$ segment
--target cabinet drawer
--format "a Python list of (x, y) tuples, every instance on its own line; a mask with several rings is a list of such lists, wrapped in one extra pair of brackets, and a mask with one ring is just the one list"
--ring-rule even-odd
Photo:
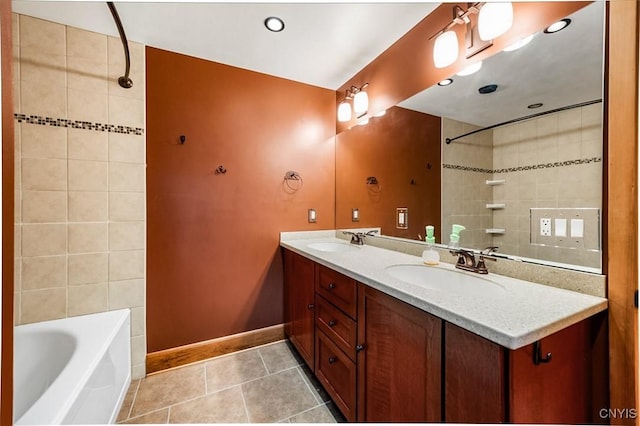
[(321, 330), (341, 349), (354, 361), (356, 356), (356, 346), (357, 326), (356, 322), (334, 306), (321, 296), (317, 294), (316, 299), (316, 326)]
[(321, 330), (316, 333), (316, 345), (315, 372), (318, 379), (323, 385), (343, 414), (347, 420), (352, 422), (356, 420), (356, 364), (325, 335)]
[(357, 311), (357, 300), (356, 302), (357, 290), (356, 281), (331, 269), (319, 265), (317, 269), (316, 288), (316, 292), (324, 297), (352, 318), (355, 319)]

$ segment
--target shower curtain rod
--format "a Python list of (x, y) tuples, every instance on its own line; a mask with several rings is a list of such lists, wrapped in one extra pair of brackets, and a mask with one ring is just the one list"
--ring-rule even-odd
[(133, 81), (129, 78), (130, 66), (130, 54), (126, 36), (119, 16), (115, 6), (113, 2), (106, 2), (110, 10), (116, 25), (123, 45), (125, 56), (126, 65), (125, 72), (124, 76), (118, 77), (118, 82), (120, 86), (127, 89), (133, 87)]
[(553, 113), (559, 112), (575, 108), (582, 107), (602, 102), (602, 99), (598, 99), (596, 100), (588, 101), (563, 107), (558, 108), (551, 110), (534, 114), (527, 116), (510, 120), (490, 126), (475, 130), (453, 138), (446, 138), (445, 140), (446, 144), (450, 144), (452, 142), (461, 138), (498, 127), (523, 121)]

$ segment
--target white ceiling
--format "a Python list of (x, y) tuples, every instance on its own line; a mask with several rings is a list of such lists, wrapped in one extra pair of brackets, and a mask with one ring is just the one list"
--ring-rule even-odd
[[(117, 2), (116, 5), (128, 39), (139, 43), (330, 89), (337, 89), (437, 7), (439, 3), (426, 1), (422, 3), (300, 3), (124, 2)], [(117, 36), (117, 30), (105, 2), (55, 1), (35, 1), (13, 0), (13, 12), (20, 13), (100, 33)], [(286, 29), (278, 34), (266, 30), (262, 22), (269, 16), (278, 16), (285, 21)]]
[[(480, 126), (489, 126), (513, 119), (574, 104), (603, 98), (603, 62), (604, 2), (595, 2), (570, 16), (572, 22), (566, 29), (554, 34), (537, 33), (528, 45), (516, 51), (500, 53), (483, 62), (482, 70), (467, 77), (453, 76), (454, 83), (445, 87), (434, 86), (399, 104), (403, 107)], [(498, 90), (492, 94), (479, 95), (478, 88), (488, 84), (498, 84)], [(528, 110), (527, 106), (539, 102), (544, 104), (542, 108)]]

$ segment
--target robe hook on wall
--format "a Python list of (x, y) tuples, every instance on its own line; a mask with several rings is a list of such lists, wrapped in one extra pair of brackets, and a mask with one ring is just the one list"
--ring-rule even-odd
[(226, 174), (227, 170), (222, 164), (215, 169), (215, 174)]

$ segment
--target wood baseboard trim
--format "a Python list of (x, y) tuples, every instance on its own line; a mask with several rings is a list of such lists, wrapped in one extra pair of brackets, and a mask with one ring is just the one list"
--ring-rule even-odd
[(283, 323), (272, 326), (201, 342), (191, 344), (150, 353), (146, 355), (146, 373), (150, 374), (196, 362), (245, 349), (285, 339)]

